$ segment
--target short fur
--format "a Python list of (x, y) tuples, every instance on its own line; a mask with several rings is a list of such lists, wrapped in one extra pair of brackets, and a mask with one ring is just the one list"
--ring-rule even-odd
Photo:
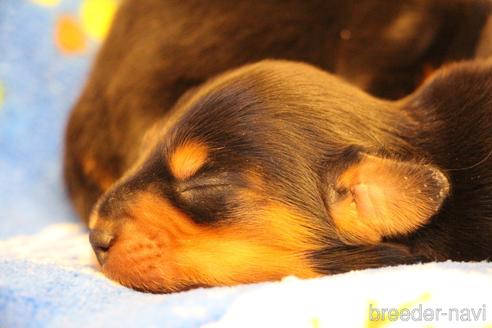
[[(483, 2), (441, 1), (287, 1), (177, 1), (143, 0), (123, 2), (82, 94), (71, 115), (66, 135), (65, 178), (76, 209), (91, 229), (91, 241), (106, 274), (128, 286), (154, 292), (171, 291), (206, 285), (223, 285), (277, 279), (289, 274), (307, 277), (371, 267), (436, 260), (482, 260), (490, 258), (492, 251), (492, 64), (488, 62), (462, 63), (443, 67), (415, 91), (398, 102), (373, 97), (399, 98), (419, 86), (430, 69), (452, 60), (472, 57), (489, 9)], [(340, 192), (340, 177), (346, 170), (374, 157), (397, 162), (395, 174), (418, 171), (413, 180), (430, 187), (423, 193), (431, 198), (444, 189), (446, 198), (430, 203), (433, 211), (407, 231), (387, 229), (364, 243), (365, 234), (351, 238), (352, 229), (345, 223), (336, 224), (332, 213), (338, 200), (347, 194)], [(265, 58), (279, 58), (306, 62), (319, 67), (290, 61), (268, 60), (229, 70)], [(439, 170), (447, 178), (445, 186), (430, 177)], [(372, 95), (324, 71), (335, 72)]]

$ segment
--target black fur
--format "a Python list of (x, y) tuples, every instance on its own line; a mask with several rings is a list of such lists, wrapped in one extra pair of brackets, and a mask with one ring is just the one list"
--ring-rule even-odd
[[(430, 260), (485, 260), (492, 255), (492, 64), (485, 62), (466, 62), (443, 68), (413, 93), (398, 101), (378, 99), (339, 79), (308, 65), (284, 61), (264, 61), (208, 79), (226, 70), (266, 58), (278, 58), (306, 62), (337, 74), (375, 96), (393, 99), (408, 94), (420, 84), (427, 66), (437, 67), (448, 61), (472, 57), (489, 9), (484, 2), (446, 1), (258, 1), (166, 1), (141, 0), (124, 2), (109, 36), (97, 59), (89, 80), (71, 116), (67, 131), (65, 173), (69, 191), (79, 213), (86, 221), (98, 198), (97, 213), (108, 220), (125, 210), (125, 202), (138, 190), (150, 190), (169, 200), (199, 224), (212, 226), (229, 223), (219, 218), (233, 218), (236, 212), (262, 203), (244, 204), (237, 191), (253, 188), (247, 173), (258, 172), (265, 183), (264, 199), (276, 199), (311, 219), (326, 247), (307, 255), (318, 272), (333, 273), (354, 269)], [(324, 198), (330, 174), (349, 164), (359, 153), (380, 154), (394, 158), (431, 163), (448, 174), (453, 191), (440, 211), (429, 224), (410, 235), (390, 238), (377, 245), (346, 245), (336, 234)], [(187, 183), (174, 179), (167, 166), (167, 157), (183, 140), (202, 140), (212, 151), (212, 160)], [(82, 163), (88, 158), (95, 160), (98, 170), (117, 182), (106, 194), (95, 178), (84, 172)], [(409, 15), (399, 31), (394, 24), (400, 15)], [(151, 128), (156, 130), (148, 144), (143, 135)], [(132, 167), (132, 172), (122, 177)]]
[[(116, 180), (129, 167), (136, 155), (131, 152), (139, 142), (142, 131), (169, 110), (180, 95), (190, 88), (227, 69), (266, 58), (277, 58), (304, 61), (340, 75), (375, 95), (396, 98), (408, 93), (420, 83), (425, 65), (438, 66), (446, 61), (469, 57), (473, 52), (483, 24), (488, 14), (488, 6), (483, 1), (399, 1), (371, 0), (362, 2), (341, 0), (281, 1), (191, 1), (142, 0), (123, 2), (105, 44), (100, 52), (86, 86), (76, 105), (68, 125), (65, 169), (69, 190), (77, 210), (83, 218), (87, 218), (93, 205), (102, 192), (95, 182), (84, 174), (80, 162), (89, 155)], [(409, 19), (409, 28), (402, 27), (393, 39), (385, 40), (382, 36), (399, 18), (413, 12)], [(350, 38), (341, 36), (350, 32)]]

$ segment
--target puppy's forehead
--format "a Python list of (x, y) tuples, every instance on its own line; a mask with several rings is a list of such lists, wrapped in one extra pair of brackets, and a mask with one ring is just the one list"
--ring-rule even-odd
[(207, 93), (198, 92), (200, 97), (185, 103), (178, 108), (175, 115), (163, 130), (162, 140), (169, 167), (174, 176), (179, 179), (186, 179), (197, 171), (212, 158), (217, 160), (226, 154), (229, 161), (234, 154), (239, 155), (242, 149), (252, 149), (259, 139), (255, 138), (260, 122), (264, 125), (267, 120), (260, 120), (262, 110), (258, 108), (243, 108), (247, 106), (251, 107), (251, 101), (252, 97), (246, 96), (240, 90), (232, 94), (228, 87)]
[[(298, 154), (301, 159), (307, 157), (299, 151), (299, 146), (305, 147), (304, 152), (309, 154), (313, 151), (308, 143), (300, 143), (295, 140), (303, 140), (306, 129), (316, 136), (321, 136), (324, 130), (319, 127), (321, 119), (327, 120), (320, 108), (306, 107), (306, 96), (295, 85), (311, 83), (308, 77), (320, 73), (299, 65), (283, 67), (287, 64), (266, 63), (259, 65), (253, 65), (224, 74), (191, 91), (177, 102), (172, 119), (168, 121), (164, 139), (169, 166), (174, 176), (179, 179), (186, 179), (194, 174), (213, 158), (213, 165), (225, 165), (230, 168), (238, 169), (246, 164), (257, 165), (263, 164), (279, 156), (292, 158)], [(319, 96), (321, 88), (315, 84), (314, 96)], [(287, 160), (276, 162), (276, 166), (288, 165)], [(309, 71), (303, 75), (294, 73), (305, 70)]]

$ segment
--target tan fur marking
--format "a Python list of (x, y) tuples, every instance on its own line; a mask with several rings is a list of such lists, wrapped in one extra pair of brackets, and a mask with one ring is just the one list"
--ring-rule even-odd
[(430, 63), (425, 63), (422, 68), (422, 72), (419, 83), (418, 84), (419, 86), (425, 83), (428, 79), (436, 70), (436, 68)]
[(96, 161), (91, 157), (86, 157), (82, 162), (82, 168), (84, 173), (94, 182), (100, 187), (102, 191), (106, 191), (113, 184), (115, 180), (111, 174), (105, 171), (100, 167), (99, 168)]
[(132, 206), (131, 218), (123, 225), (103, 267), (103, 273), (125, 285), (152, 291), (168, 291), (179, 290), (191, 285), (231, 285), (262, 281), (277, 280), (287, 275), (295, 275), (301, 277), (318, 277), (304, 256), (305, 251), (317, 249), (320, 245), (312, 241), (312, 233), (307, 227), (305, 220), (291, 210), (279, 204), (270, 204), (255, 213), (253, 217), (243, 220), (237, 219), (230, 223), (215, 227), (198, 225), (166, 200), (150, 193), (142, 193), (135, 200)]
[(98, 223), (99, 219), (97, 213), (93, 213), (89, 218), (88, 225), (89, 229), (94, 229)]
[(208, 155), (208, 148), (204, 144), (196, 142), (188, 142), (183, 145), (179, 146), (174, 152), (171, 157), (170, 162), (170, 166), (172, 174), (178, 179), (183, 180), (188, 178), (195, 174), (205, 163), (207, 159)]

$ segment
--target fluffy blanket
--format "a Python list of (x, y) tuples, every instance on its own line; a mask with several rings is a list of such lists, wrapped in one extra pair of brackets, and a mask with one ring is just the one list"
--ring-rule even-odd
[(312, 280), (301, 280), (291, 277), (279, 282), (224, 288), (200, 289), (169, 295), (144, 294), (123, 287), (108, 280), (98, 272), (88, 241), (86, 230), (77, 221), (64, 194), (60, 174), (61, 145), (64, 122), (86, 74), (91, 59), (104, 35), (116, 5), (113, 0), (0, 0), (0, 327), (283, 327), (492, 327), (492, 263), (447, 263), (406, 266), (355, 272)]

